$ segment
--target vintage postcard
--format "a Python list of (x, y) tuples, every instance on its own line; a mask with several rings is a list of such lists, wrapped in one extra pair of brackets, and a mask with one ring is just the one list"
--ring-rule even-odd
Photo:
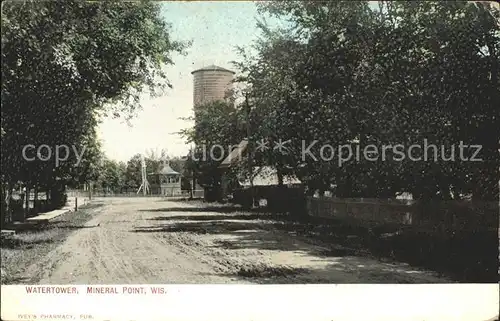
[(475, 321), (498, 320), (500, 141), (500, 5), (486, 1), (162, 1), (18, 1), (2, 2), (1, 187), (1, 320), (250, 320), (452, 320)]

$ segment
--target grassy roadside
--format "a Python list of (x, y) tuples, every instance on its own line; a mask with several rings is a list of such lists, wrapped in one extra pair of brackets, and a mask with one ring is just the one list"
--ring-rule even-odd
[(64, 242), (69, 235), (97, 215), (100, 211), (102, 204), (90, 204), (75, 212), (71, 212), (60, 216), (49, 222), (46, 226), (39, 228), (20, 232), (10, 237), (1, 239), (1, 284), (17, 284), (26, 281), (21, 276), (25, 269), (32, 264), (36, 263), (53, 250), (61, 243)]

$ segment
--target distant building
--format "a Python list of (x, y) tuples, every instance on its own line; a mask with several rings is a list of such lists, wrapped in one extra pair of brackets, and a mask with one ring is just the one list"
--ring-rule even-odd
[(181, 187), (181, 174), (177, 172), (170, 167), (168, 162), (165, 162), (163, 166), (157, 173), (159, 177), (160, 189), (160, 194), (164, 196), (179, 196), (182, 194)]
[[(238, 189), (248, 190), (252, 185), (257, 192), (258, 197), (266, 198), (270, 194), (270, 190), (276, 188), (279, 184), (278, 174), (277, 169), (273, 166), (253, 166), (252, 171), (253, 182), (251, 183), (249, 178), (239, 179), (237, 183)], [(220, 164), (218, 167), (221, 172), (222, 180), (221, 186), (222, 190), (222, 196), (225, 197), (232, 192), (229, 187), (229, 178), (227, 175), (230, 168), (242, 162), (244, 157), (247, 157), (246, 153), (248, 145), (248, 141), (244, 138), (240, 143)], [(296, 177), (292, 175), (283, 175), (283, 185), (290, 187), (296, 187), (303, 186), (302, 182)]]
[[(253, 182), (251, 183), (249, 178), (244, 179), (239, 181), (240, 186), (244, 188), (248, 188), (252, 186), (257, 187), (265, 187), (278, 186), (279, 182), (277, 169), (272, 166), (257, 166), (253, 168)], [(290, 186), (297, 186), (302, 185), (302, 182), (296, 177), (292, 175), (283, 175), (283, 185)]]
[(222, 178), (221, 182), (222, 196), (224, 198), (228, 195), (229, 191), (229, 180), (227, 176), (227, 173), (230, 167), (240, 162), (246, 151), (248, 144), (248, 139), (243, 139), (236, 148), (233, 149), (229, 154), (221, 163), (218, 167), (221, 172), (221, 176)]
[(213, 101), (226, 100), (228, 91), (232, 89), (232, 83), (235, 72), (224, 68), (212, 65), (198, 69), (192, 72), (194, 84), (193, 103), (194, 109), (198, 106)]

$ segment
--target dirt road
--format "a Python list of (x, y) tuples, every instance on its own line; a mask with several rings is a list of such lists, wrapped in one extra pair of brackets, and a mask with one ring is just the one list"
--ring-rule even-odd
[(261, 219), (257, 215), (231, 210), (216, 210), (197, 207), (184, 202), (175, 202), (149, 198), (108, 198), (95, 216), (83, 226), (77, 229), (61, 244), (38, 262), (25, 270), (26, 276), (42, 273), (40, 284), (83, 284), (224, 283), (431, 283), (448, 282), (430, 272), (419, 271), (403, 264), (389, 264), (363, 257), (351, 255), (343, 248), (321, 245), (310, 239), (297, 236), (290, 232), (276, 229), (272, 221)]

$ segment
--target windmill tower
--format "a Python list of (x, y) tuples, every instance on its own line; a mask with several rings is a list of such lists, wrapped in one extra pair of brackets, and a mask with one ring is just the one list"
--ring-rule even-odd
[(150, 193), (150, 187), (149, 183), (147, 179), (146, 165), (145, 160), (143, 155), (141, 153), (141, 169), (142, 183), (137, 192), (138, 195), (141, 190), (142, 190), (144, 196)]

